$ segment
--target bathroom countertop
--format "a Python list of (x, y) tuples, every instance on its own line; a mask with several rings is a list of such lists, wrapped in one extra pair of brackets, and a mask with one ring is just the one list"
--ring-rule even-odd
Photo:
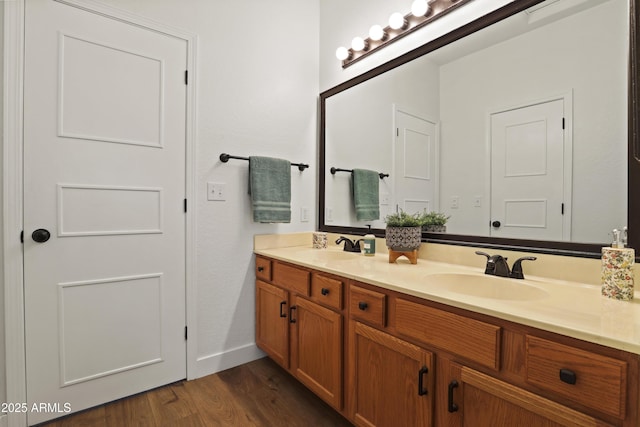
[[(636, 291), (634, 300), (629, 302), (610, 299), (602, 296), (600, 286), (526, 275), (526, 280), (520, 280), (494, 277), (499, 281), (505, 281), (507, 293), (491, 297), (470, 295), (467, 291), (459, 292), (451, 283), (451, 274), (477, 276), (479, 281), (485, 277), (483, 269), (419, 259), (417, 265), (411, 265), (405, 257), (392, 264), (388, 263), (388, 255), (379, 253), (374, 256), (350, 253), (334, 248), (320, 250), (305, 246), (291, 246), (289, 247), (255, 249), (256, 254), (341, 276), (424, 299), (526, 325), (626, 351), (640, 355), (640, 295)], [(523, 286), (522, 298), (532, 294), (531, 299), (520, 299), (518, 286)]]

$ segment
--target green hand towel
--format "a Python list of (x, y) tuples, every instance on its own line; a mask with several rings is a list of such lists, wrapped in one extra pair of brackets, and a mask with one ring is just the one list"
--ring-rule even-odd
[(252, 156), (249, 160), (249, 191), (251, 198), (254, 222), (267, 223), (291, 223), (291, 163), (287, 160), (266, 157)]
[(356, 217), (358, 221), (376, 220), (380, 218), (379, 203), (379, 176), (377, 172), (363, 169), (354, 169), (352, 174), (353, 184), (353, 198), (355, 207)]

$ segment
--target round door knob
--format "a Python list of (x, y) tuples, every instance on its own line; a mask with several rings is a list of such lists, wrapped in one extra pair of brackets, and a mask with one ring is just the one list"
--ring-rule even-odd
[(501, 222), (499, 221), (493, 221), (491, 225), (496, 228), (499, 228), (501, 226)]
[(51, 235), (49, 231), (45, 229), (38, 229), (32, 232), (32, 239), (36, 242), (40, 243), (44, 243), (50, 239)]

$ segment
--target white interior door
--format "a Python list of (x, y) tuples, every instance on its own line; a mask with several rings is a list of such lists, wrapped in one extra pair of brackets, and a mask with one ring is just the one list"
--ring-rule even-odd
[(394, 172), (393, 176), (396, 210), (401, 209), (409, 213), (438, 210), (438, 157), (436, 123), (410, 113), (397, 109), (395, 113), (396, 135), (394, 147)]
[(494, 114), (491, 115), (491, 235), (497, 237), (518, 238), (542, 240), (562, 240), (567, 237), (569, 229), (564, 217), (566, 199), (570, 200), (570, 194), (566, 194), (564, 182), (566, 159), (564, 147), (564, 99), (559, 99)]
[[(41, 403), (57, 404), (61, 411), (29, 412), (29, 425), (122, 397), (186, 377), (185, 308), (185, 142), (186, 88), (184, 78), (187, 56), (185, 41), (50, 0), (26, 1), (24, 133), (24, 251), (27, 394), (29, 405)], [(50, 240), (43, 242), (46, 232), (32, 233), (40, 228), (50, 232)]]

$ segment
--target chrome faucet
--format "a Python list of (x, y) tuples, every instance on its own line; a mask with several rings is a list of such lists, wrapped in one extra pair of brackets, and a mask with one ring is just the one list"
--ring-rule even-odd
[(343, 236), (342, 236), (338, 239), (337, 239), (335, 243), (339, 245), (342, 242), (344, 242), (344, 246), (343, 250), (349, 252), (361, 252), (360, 241), (364, 240), (363, 239), (355, 240), (351, 240)]
[(487, 262), (485, 268), (485, 274), (498, 276), (501, 277), (508, 277), (516, 279), (524, 279), (524, 276), (522, 266), (522, 261), (529, 260), (536, 260), (537, 258), (532, 256), (522, 257), (516, 260), (513, 265), (513, 269), (511, 271), (507, 262), (507, 258), (500, 255), (490, 255), (484, 252), (477, 251), (474, 253), (487, 257)]

